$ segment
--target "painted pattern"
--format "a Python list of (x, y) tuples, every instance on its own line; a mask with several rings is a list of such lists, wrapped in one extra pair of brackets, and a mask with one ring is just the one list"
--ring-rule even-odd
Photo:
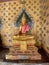
[[(47, 4), (46, 4), (48, 0), (43, 0), (41, 1), (41, 0), (26, 0), (25, 7), (27, 12), (30, 15), (30, 18), (33, 20), (34, 20), (34, 31), (32, 30), (32, 32), (34, 32), (38, 43), (36, 44), (41, 45), (42, 42), (45, 44), (46, 44), (46, 45), (49, 44), (48, 42), (48, 38), (49, 38), (48, 34), (49, 35), (49, 30), (48, 31), (49, 21), (48, 20), (49, 15), (48, 15), (49, 13), (47, 13), (45, 14), (46, 11), (48, 11), (48, 7)], [(20, 2), (20, 0), (18, 1), (18, 0), (15, 1), (10, 1), (8, 0), (7, 2), (2, 2), (0, 3), (0, 18), (1, 18), (2, 26), (1, 26), (1, 35), (2, 35), (3, 43), (5, 46), (11, 46), (12, 45), (12, 37), (14, 34), (18, 33), (17, 29), (14, 24), (20, 13), (21, 13), (23, 7), (23, 4)], [(44, 39), (44, 42), (43, 41), (42, 39)], [(48, 16), (46, 17), (46, 16)], [(5, 32), (3, 33), (3, 32)], [(46, 40), (45, 40), (46, 39)], [(45, 42), (45, 43), (44, 42)]]

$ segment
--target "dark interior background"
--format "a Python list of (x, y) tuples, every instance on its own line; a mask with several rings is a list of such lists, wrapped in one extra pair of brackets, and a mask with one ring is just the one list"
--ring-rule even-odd
[(0, 36), (0, 49), (3, 45), (2, 44), (1, 33)]

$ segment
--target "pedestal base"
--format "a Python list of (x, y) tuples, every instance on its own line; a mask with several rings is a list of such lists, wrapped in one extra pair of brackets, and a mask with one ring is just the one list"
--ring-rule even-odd
[(6, 60), (26, 60), (24, 59), (29, 60), (41, 60), (41, 56), (38, 52), (33, 52), (32, 54), (30, 53), (31, 54), (27, 53), (29, 54), (25, 53), (18, 54), (20, 53), (17, 54), (13, 53), (9, 53), (5, 56)]
[(17, 56), (10, 55), (6, 55), (6, 60), (26, 60), (24, 59), (29, 60), (41, 60), (41, 55), (34, 55), (36, 56), (30, 55), (26, 55), (28, 56), (22, 55), (15, 55)]

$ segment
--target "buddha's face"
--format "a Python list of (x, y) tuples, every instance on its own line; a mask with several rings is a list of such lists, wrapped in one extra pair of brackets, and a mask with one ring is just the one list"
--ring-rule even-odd
[(26, 23), (26, 19), (23, 19), (22, 21), (22, 25), (25, 25)]

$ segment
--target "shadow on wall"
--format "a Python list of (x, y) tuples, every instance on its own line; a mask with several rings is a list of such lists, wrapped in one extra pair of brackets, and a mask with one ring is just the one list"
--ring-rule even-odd
[(3, 47), (2, 43), (1, 34), (0, 35), (0, 47)]

